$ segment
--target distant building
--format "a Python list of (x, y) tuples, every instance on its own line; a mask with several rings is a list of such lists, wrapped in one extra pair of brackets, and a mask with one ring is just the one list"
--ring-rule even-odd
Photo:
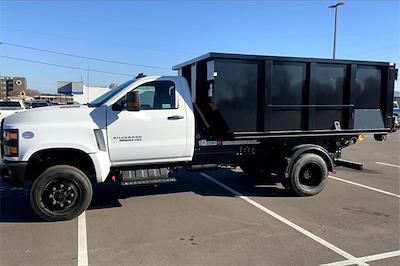
[(95, 86), (97, 87), (92, 86), (88, 87), (84, 85), (82, 94), (73, 95), (74, 101), (83, 104), (88, 103), (92, 101), (110, 90), (110, 88), (105, 86)]
[(57, 82), (58, 92), (60, 94), (68, 95), (72, 96), (73, 101), (81, 104), (85, 104), (90, 102), (107, 92), (112, 88), (105, 86), (87, 86), (82, 82), (76, 82), (60, 81)]
[(17, 95), (23, 91), (26, 92), (27, 88), (27, 81), (25, 77), (16, 77), (0, 76), (0, 96), (3, 100), (4, 99), (8, 97)]

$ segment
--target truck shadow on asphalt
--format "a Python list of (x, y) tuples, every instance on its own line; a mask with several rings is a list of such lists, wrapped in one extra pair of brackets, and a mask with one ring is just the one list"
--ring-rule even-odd
[(0, 223), (11, 222), (20, 223), (43, 222), (35, 213), (31, 207), (29, 199), (29, 189), (31, 184), (29, 184), (23, 188), (13, 188), (2, 182), (0, 182)]
[[(94, 195), (89, 209), (97, 209), (121, 207), (120, 200), (129, 198), (140, 197), (155, 195), (191, 192), (201, 196), (234, 197), (236, 196), (203, 177), (197, 172), (179, 171), (173, 176), (177, 179), (176, 183), (153, 186), (133, 187), (124, 187), (116, 183), (112, 184), (96, 184), (94, 187)], [(255, 180), (240, 172), (239, 173), (228, 170), (209, 171), (211, 176), (218, 177), (218, 180), (238, 191), (245, 196), (254, 197), (297, 197), (280, 186), (278, 178), (272, 176), (263, 180)]]
[(358, 173), (366, 174), (377, 175), (383, 175), (385, 174), (381, 171), (376, 170), (368, 168), (367, 167), (369, 166), (364, 165), (364, 167), (362, 170), (358, 170), (342, 167), (336, 167), (335, 171), (336, 170), (338, 174), (343, 173), (347, 174)]
[[(197, 172), (179, 171), (173, 176), (177, 179), (176, 183), (153, 186), (133, 187), (124, 187), (117, 183), (112, 183), (94, 184), (92, 201), (88, 209), (102, 209), (123, 207), (119, 200), (128, 198), (141, 197), (155, 195), (191, 192), (202, 196), (235, 197), (233, 194), (221, 188), (216, 184), (208, 180)], [(272, 176), (263, 180), (255, 180), (247, 176), (241, 172), (235, 172), (228, 170), (219, 170), (217, 171), (210, 171), (209, 174), (225, 184), (241, 192), (244, 196), (255, 197), (295, 197), (295, 195), (278, 186), (279, 181), (276, 177)], [(14, 189), (0, 181), (0, 223), (22, 223), (43, 222), (34, 212), (30, 206), (29, 197), (29, 185), (22, 189)]]

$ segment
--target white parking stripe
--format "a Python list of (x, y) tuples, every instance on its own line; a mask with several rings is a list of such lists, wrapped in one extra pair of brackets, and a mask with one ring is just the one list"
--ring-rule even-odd
[(83, 212), (78, 218), (78, 266), (81, 266), (88, 265), (88, 261), (87, 242), (86, 221), (85, 212)]
[(239, 198), (247, 202), (257, 208), (270, 215), (276, 219), (289, 226), (301, 233), (317, 242), (338, 254), (346, 258), (354, 264), (363, 265), (369, 265), (363, 262), (357, 260), (358, 259), (352, 255), (321, 238), (297, 225), (269, 209), (249, 198), (243, 195), (239, 192), (233, 189), (210, 176), (204, 173), (199, 173), (204, 177), (221, 187), (230, 192)]
[[(400, 250), (395, 251), (389, 252), (379, 254), (362, 257), (358, 258), (360, 261), (367, 262), (379, 260), (400, 256)], [(352, 265), (353, 263), (352, 261), (346, 260), (344, 261), (336, 262), (320, 265), (323, 266), (341, 266)]]
[(392, 167), (399, 168), (400, 168), (400, 166), (398, 165), (390, 164), (382, 162), (375, 162), (378, 164)]
[(367, 189), (371, 190), (388, 195), (395, 197), (400, 198), (400, 195), (386, 191), (378, 189), (368, 186), (354, 182), (343, 179), (336, 177), (330, 175), (329, 177), (332, 179), (343, 182), (357, 186)]

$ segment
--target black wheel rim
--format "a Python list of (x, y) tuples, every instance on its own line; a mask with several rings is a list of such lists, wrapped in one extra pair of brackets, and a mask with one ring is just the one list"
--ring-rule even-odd
[(309, 163), (304, 166), (300, 171), (299, 176), (299, 182), (302, 187), (306, 190), (314, 189), (320, 185), (322, 180), (322, 172), (321, 168), (318, 164), (314, 163)]
[(41, 198), (41, 202), (45, 208), (52, 212), (60, 213), (68, 211), (74, 208), (77, 204), (79, 200), (81, 195), (81, 191), (77, 183), (70, 179), (64, 178), (56, 178), (51, 181), (46, 185), (42, 191)]

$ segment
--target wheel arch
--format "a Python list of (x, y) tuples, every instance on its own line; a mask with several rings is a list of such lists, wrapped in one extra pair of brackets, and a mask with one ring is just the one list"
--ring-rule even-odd
[(310, 153), (318, 155), (324, 160), (327, 166), (328, 170), (332, 172), (334, 167), (334, 164), (332, 159), (327, 150), (321, 146), (313, 144), (303, 144), (297, 146), (292, 149), (292, 152), (287, 165), (286, 172), (290, 175), (292, 168), (294, 164), (299, 158), (302, 155), (306, 153)]
[(47, 149), (42, 149), (34, 152), (29, 158), (27, 162), (25, 177), (26, 180), (34, 180), (47, 169), (52, 166), (59, 165), (68, 165), (73, 166), (77, 168), (86, 174), (90, 180), (96, 180), (96, 175), (95, 166), (93, 161), (89, 154), (82, 150), (74, 148), (49, 148)]

